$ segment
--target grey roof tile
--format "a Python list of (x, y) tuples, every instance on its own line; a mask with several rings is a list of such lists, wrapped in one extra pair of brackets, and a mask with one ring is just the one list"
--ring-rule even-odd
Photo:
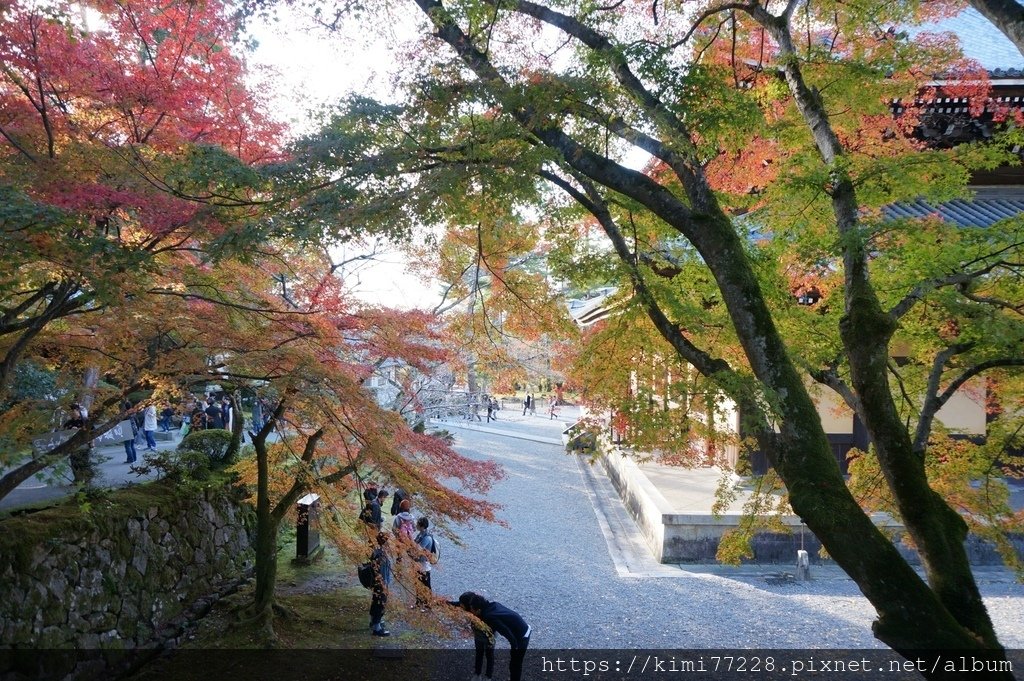
[(1024, 67), (1024, 57), (1012, 42), (1007, 38), (976, 10), (969, 8), (957, 16), (930, 24), (914, 27), (908, 31), (913, 35), (923, 32), (953, 32), (959, 36), (965, 56), (978, 61), (996, 77), (1019, 77)]
[(883, 213), (887, 219), (925, 218), (936, 215), (945, 222), (964, 227), (987, 227), (1001, 220), (1024, 214), (1024, 198), (992, 199), (976, 198), (970, 201), (956, 200), (933, 205), (921, 200), (907, 203), (892, 204), (883, 208)]

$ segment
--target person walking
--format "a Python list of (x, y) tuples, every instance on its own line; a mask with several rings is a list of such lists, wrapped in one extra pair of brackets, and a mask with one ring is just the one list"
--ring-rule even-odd
[(172, 424), (172, 420), (176, 410), (168, 403), (165, 403), (160, 415), (160, 426), (161, 432), (170, 432)]
[(371, 590), (371, 602), (369, 612), (371, 635), (383, 637), (390, 636), (390, 631), (383, 626), (383, 619), (388, 599), (388, 593), (392, 578), (392, 568), (390, 559), (385, 549), (389, 536), (383, 532), (377, 532), (377, 547), (373, 552), (370, 558), (374, 573), (374, 584)]
[(134, 464), (137, 460), (137, 451), (135, 445), (135, 440), (137, 436), (137, 431), (133, 420), (129, 419), (130, 433), (125, 433), (125, 435), (130, 435), (130, 437), (123, 440), (123, 444), (126, 454), (126, 464)]
[(524, 399), (523, 406), (524, 404), (523, 413), (524, 417), (531, 408), (531, 397), (528, 393)]
[(501, 635), (509, 641), (511, 648), (511, 653), (509, 667), (510, 681), (521, 681), (523, 663), (531, 635), (531, 628), (518, 613), (495, 601), (490, 601), (475, 592), (466, 592), (459, 596), (458, 605), (481, 621), (497, 634)]
[(207, 401), (207, 405), (204, 411), (206, 415), (206, 425), (207, 429), (224, 429), (223, 420), (221, 408), (211, 396)]
[(157, 446), (155, 438), (155, 434), (157, 427), (157, 412), (155, 404), (149, 404), (145, 409), (143, 417), (143, 431), (146, 439), (147, 447), (146, 451), (153, 452), (157, 451)]
[(436, 562), (439, 553), (435, 539), (429, 529), (429, 519), (425, 516), (419, 518), (416, 523), (418, 531), (414, 539), (416, 546), (420, 549), (415, 558), (417, 565), (419, 584), (416, 591), (416, 607), (429, 607), (432, 592), (431, 577), (432, 563)]
[(130, 439), (123, 440), (123, 444), (126, 454), (126, 464), (131, 464), (137, 462), (137, 451), (135, 445), (135, 441), (138, 435), (138, 428), (131, 413), (132, 405), (128, 398), (121, 403), (122, 412), (124, 412), (130, 425)]

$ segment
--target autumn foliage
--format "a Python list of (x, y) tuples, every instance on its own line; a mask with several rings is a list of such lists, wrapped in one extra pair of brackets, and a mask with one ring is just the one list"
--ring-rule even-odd
[[(3, 437), (1, 495), (51, 465), (130, 414), (122, 406), (125, 398), (186, 404), (209, 388), (235, 396), (235, 445), (248, 427), (243, 409), (257, 389), (272, 405), (267, 426), (252, 434), (253, 449), (242, 449), (237, 466), (242, 484), (251, 485), (259, 519), (257, 562), (259, 601), (254, 614), (271, 626), (277, 528), (293, 513), (296, 496), (312, 490), (324, 497), (330, 534), (348, 558), (360, 560), (365, 547), (358, 490), (367, 477), (406, 487), (443, 533), (452, 525), (493, 517), (494, 507), (481, 497), (501, 472), (495, 465), (463, 458), (441, 439), (412, 430), (412, 424), (380, 405), (366, 383), (385, 360), (427, 373), (447, 358), (432, 315), (369, 307), (355, 302), (329, 257), (330, 246), (372, 227), (340, 220), (310, 218), (306, 176), (282, 142), (283, 127), (274, 121), (247, 71), (232, 9), (218, 2), (130, 2), (5, 3), (0, 8), (0, 260), (0, 431)], [(67, 442), (46, 453), (32, 453), (30, 439), (61, 425), (60, 410), (76, 400), (90, 404), (89, 423)], [(27, 395), (13, 389), (15, 373), (27, 365), (56, 379), (52, 393)]]

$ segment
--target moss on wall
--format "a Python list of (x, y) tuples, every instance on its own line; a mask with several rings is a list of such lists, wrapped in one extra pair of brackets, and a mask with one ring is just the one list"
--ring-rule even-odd
[(61, 649), (130, 648), (152, 646), (166, 636), (168, 624), (183, 614), (195, 601), (244, 575), (252, 566), (251, 542), (255, 516), (237, 488), (222, 480), (200, 488), (161, 482), (113, 491), (87, 501), (77, 501), (0, 521), (0, 647)]

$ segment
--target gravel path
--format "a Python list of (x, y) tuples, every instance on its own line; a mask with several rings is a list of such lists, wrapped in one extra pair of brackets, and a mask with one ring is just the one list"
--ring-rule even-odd
[[(607, 481), (601, 473), (582, 470), (577, 458), (563, 454), (561, 447), (486, 433), (459, 430), (456, 447), (470, 456), (491, 457), (504, 465), (507, 477), (493, 488), (490, 498), (504, 506), (500, 516), (509, 526), (483, 525), (458, 529), (463, 546), (445, 540), (442, 560), (433, 576), (435, 593), (455, 595), (473, 589), (520, 612), (533, 628), (531, 648), (563, 649), (710, 648), (881, 648), (869, 631), (874, 612), (852, 582), (836, 568), (813, 567), (813, 582), (800, 583), (778, 578), (787, 566), (759, 566), (734, 569), (717, 567), (663, 566), (638, 553), (635, 537), (625, 536), (624, 510), (618, 499), (608, 499)], [(1024, 649), (1024, 588), (1001, 569), (980, 572), (981, 587), (1004, 645)]]

